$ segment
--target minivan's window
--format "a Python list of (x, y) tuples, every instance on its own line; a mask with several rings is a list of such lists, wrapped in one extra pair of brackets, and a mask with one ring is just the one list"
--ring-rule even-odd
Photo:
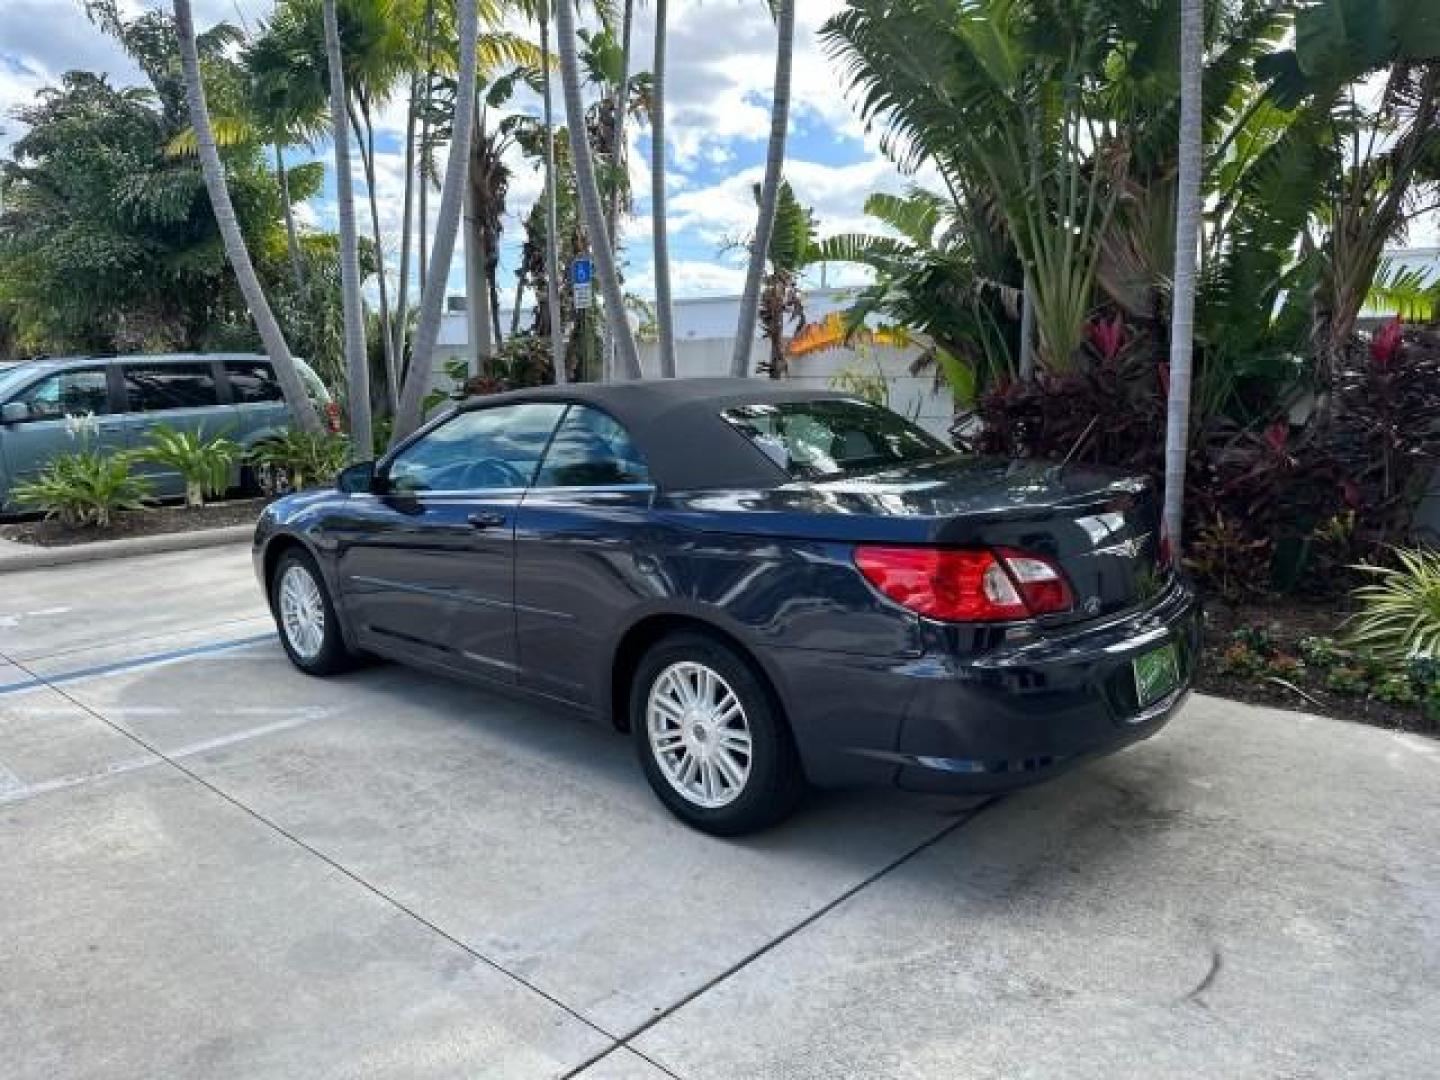
[(722, 411), (723, 418), (795, 479), (833, 479), (926, 459), (938, 458), (954, 453), (947, 445), (891, 411), (859, 400), (825, 399), (811, 401), (768, 403), (734, 407)]
[(27, 403), (31, 420), (58, 419), (87, 412), (102, 414), (109, 412), (106, 372), (102, 367), (62, 371), (40, 380), (18, 394), (12, 400)]
[(566, 407), (563, 403), (539, 402), (463, 411), (400, 451), (390, 463), (388, 477), (390, 490), (399, 493), (488, 490), (528, 486), (550, 438)]
[(233, 401), (237, 404), (248, 404), (283, 401), (283, 394), (272, 365), (257, 361), (227, 361), (225, 365), (231, 388)]
[(627, 431), (605, 412), (585, 406), (573, 405), (552, 440), (535, 483), (539, 487), (605, 486), (649, 483), (649, 473)]
[(213, 406), (219, 404), (216, 384), (210, 364), (202, 363), (186, 363), (124, 364), (123, 371), (129, 411), (142, 412)]

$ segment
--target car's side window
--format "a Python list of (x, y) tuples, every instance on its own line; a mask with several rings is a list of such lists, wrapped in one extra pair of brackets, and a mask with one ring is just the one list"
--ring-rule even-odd
[(106, 373), (100, 366), (59, 372), (38, 381), (12, 399), (28, 405), (30, 420), (48, 420), (86, 413), (103, 414), (110, 413)]
[(581, 405), (575, 405), (570, 408), (549, 447), (535, 483), (537, 487), (588, 487), (645, 484), (649, 482), (648, 469), (625, 428), (604, 411)]
[(217, 385), (209, 362), (185, 363), (125, 364), (123, 372), (129, 412), (145, 412), (215, 406), (219, 404)]
[(476, 491), (528, 487), (545, 448), (565, 409), (564, 403), (538, 402), (463, 411), (400, 451), (390, 462), (387, 475), (389, 490), (396, 493)]
[(270, 364), (257, 361), (226, 361), (225, 368), (231, 387), (233, 401), (237, 404), (251, 404), (283, 401), (283, 394), (274, 370)]

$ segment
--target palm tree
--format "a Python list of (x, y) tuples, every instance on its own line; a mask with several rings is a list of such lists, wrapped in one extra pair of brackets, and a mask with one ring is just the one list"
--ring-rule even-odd
[(347, 380), (346, 394), (349, 413), (352, 454), (361, 460), (368, 459), (373, 451), (368, 361), (365, 334), (365, 318), (361, 294), (358, 240), (355, 219), (353, 181), (346, 116), (346, 91), (335, 0), (322, 0), (336, 171), (342, 289), (342, 303)]
[[(621, 67), (614, 100), (615, 118), (614, 144), (614, 166), (618, 169), (627, 158), (625, 144), (625, 123), (630, 104), (631, 76), (631, 52), (634, 0), (625, 0), (622, 21)], [(617, 259), (619, 252), (618, 223), (622, 196), (628, 189), (628, 183), (617, 176), (610, 194), (607, 210), (607, 223)]]
[(653, 90), (651, 138), (652, 206), (656, 316), (661, 377), (675, 378), (676, 367), (668, 240), (666, 197), (665, 91), (667, 19), (667, 0), (656, 0), (653, 72)]
[(751, 246), (749, 265), (741, 302), (730, 374), (736, 377), (748, 376), (758, 309), (759, 294), (773, 227), (784, 162), (790, 100), (795, 15), (794, 0), (774, 0), (778, 37), (770, 132), (766, 168), (758, 213), (757, 225)]
[(323, 425), (307, 396), (282, 331), (269, 305), (249, 255), (229, 194), (224, 171), (209, 118), (199, 66), (192, 12), (189, 0), (174, 0), (175, 18), (187, 104), (197, 141), (198, 154), (205, 183), (227, 255), (277, 376), (283, 395), (298, 429), (316, 434), (323, 432)]
[(636, 344), (627, 319), (625, 305), (605, 220), (586, 128), (584, 106), (581, 95), (574, 10), (568, 0), (561, 0), (556, 7), (558, 49), (567, 117), (567, 128), (572, 151), (581, 211), (604, 301), (606, 317), (615, 343), (623, 377), (633, 379), (642, 378)]
[[(625, 122), (630, 103), (631, 71), (631, 53), (634, 0), (625, 0), (622, 19), (621, 65), (614, 97), (614, 122), (612, 168), (615, 173), (606, 211), (607, 228), (615, 260), (619, 260), (620, 250), (619, 224), (621, 196), (629, 190), (628, 176), (621, 174), (620, 170), (628, 167), (628, 157), (625, 142)], [(604, 353), (607, 370), (613, 377), (615, 346), (614, 340), (606, 340)]]
[(1193, 342), (1200, 219), (1202, 211), (1200, 187), (1203, 158), (1202, 103), (1204, 43), (1204, 0), (1181, 0), (1179, 164), (1169, 386), (1166, 430), (1165, 481), (1162, 529), (1172, 558), (1178, 561), (1181, 554), (1184, 489), (1190, 420)]
[(541, 39), (544, 123), (543, 143), (545, 172), (546, 227), (545, 254), (547, 298), (553, 369), (556, 384), (567, 383), (565, 337), (561, 317), (558, 277), (558, 208), (555, 168), (554, 135), (549, 46), (549, 28), (550, 18), (547, 0), (539, 0), (538, 9)]
[(467, 171), (474, 117), (477, 79), (477, 0), (457, 0), (459, 51), (459, 64), (451, 140), (429, 268), (422, 297), (409, 372), (406, 376), (394, 430), (394, 441), (410, 435), (421, 423), (432, 374), (433, 352), (438, 336)]
[(468, 330), (467, 336), (472, 374), (482, 374), (485, 361), (493, 354), (495, 343), (492, 334), (492, 316), (487, 268), (488, 256), (485, 223), (482, 218), (490, 209), (484, 205), (485, 185), (486, 134), (485, 113), (482, 107), (471, 141), (462, 211), (465, 276), (467, 298), (466, 311)]

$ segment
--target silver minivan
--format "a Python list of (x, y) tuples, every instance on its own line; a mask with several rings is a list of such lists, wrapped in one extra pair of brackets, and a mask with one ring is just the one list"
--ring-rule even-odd
[[(50, 358), (0, 366), (0, 512), (14, 512), (9, 493), (15, 484), (33, 477), (57, 455), (81, 449), (69, 418), (88, 413), (95, 415), (88, 444), (103, 453), (140, 449), (155, 426), (227, 437), (247, 449), (284, 433), (290, 420), (272, 364), (265, 355), (229, 354), (170, 354), (110, 357)], [(177, 473), (153, 464), (136, 464), (136, 473), (147, 477), (155, 498), (182, 497), (185, 485)], [(297, 359), (297, 367), (312, 399), (333, 423), (330, 394), (311, 368)], [(237, 465), (236, 485), (244, 479)]]

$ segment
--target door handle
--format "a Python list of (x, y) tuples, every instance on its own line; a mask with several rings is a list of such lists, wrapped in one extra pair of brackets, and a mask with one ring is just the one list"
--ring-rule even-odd
[(476, 529), (481, 530), (503, 526), (506, 522), (504, 515), (492, 512), (477, 512), (469, 515), (467, 519), (468, 523)]

